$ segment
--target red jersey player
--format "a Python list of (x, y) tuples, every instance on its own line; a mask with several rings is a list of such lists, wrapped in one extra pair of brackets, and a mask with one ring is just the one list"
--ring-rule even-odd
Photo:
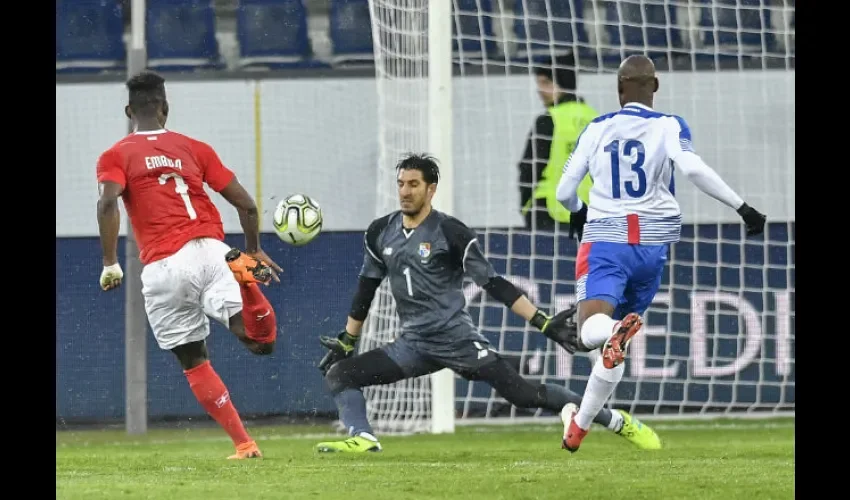
[[(140, 259), (144, 266), (141, 275), (147, 316), (158, 346), (175, 354), (198, 401), (234, 441), (236, 452), (230, 459), (262, 457), (255, 442), (247, 433), (222, 381), (210, 364), (205, 340), (209, 333), (209, 317), (228, 327), (254, 354), (269, 354), (273, 350), (277, 328), (274, 310), (259, 288), (258, 283), (268, 284), (282, 270), (260, 249), (257, 208), (254, 201), (209, 145), (186, 136), (164, 129), (168, 113), (164, 79), (153, 72), (143, 72), (128, 80), (129, 102), (124, 113), (133, 121), (134, 131), (103, 153), (96, 164), (100, 195), (97, 210), (104, 266), (99, 283), (105, 291), (120, 286), (123, 273), (116, 257), (120, 219), (117, 198), (122, 197), (140, 250)], [(224, 197), (238, 212), (246, 240), (246, 254), (223, 243), (224, 233), (220, 214), (204, 190), (204, 183)]]

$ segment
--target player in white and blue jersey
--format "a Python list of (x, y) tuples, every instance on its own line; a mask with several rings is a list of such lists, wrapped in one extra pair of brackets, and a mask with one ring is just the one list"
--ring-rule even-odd
[[(653, 110), (653, 96), (659, 87), (653, 62), (645, 56), (635, 55), (624, 60), (618, 70), (618, 90), (621, 110), (597, 118), (585, 128), (565, 166), (557, 191), (558, 200), (572, 212), (570, 234), (577, 233), (581, 242), (576, 263), (576, 294), (578, 302), (579, 350), (590, 351), (602, 348), (601, 358), (596, 359), (580, 408), (571, 403), (561, 412), (565, 427), (562, 447), (572, 452), (578, 449), (594, 418), (610, 396), (623, 375), (625, 352), (630, 340), (642, 326), (641, 316), (650, 305), (660, 285), (669, 245), (679, 240), (682, 218), (680, 208), (675, 198), (674, 169), (683, 174), (703, 192), (736, 210), (745, 223), (747, 235), (757, 235), (764, 231), (766, 217), (748, 205), (694, 152), (690, 128), (682, 118)], [(579, 183), (589, 173), (593, 181), (588, 207), (581, 202), (576, 193)]]

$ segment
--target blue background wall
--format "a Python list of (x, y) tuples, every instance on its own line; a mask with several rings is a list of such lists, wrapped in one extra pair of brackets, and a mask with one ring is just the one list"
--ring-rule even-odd
[[(227, 385), (242, 414), (315, 414), (335, 411), (315, 364), (324, 353), (315, 336), (337, 330), (344, 324), (362, 258), (362, 232), (325, 232), (310, 246), (296, 248), (281, 244), (274, 235), (263, 235), (263, 247), (285, 269), (281, 283), (264, 289), (277, 311), (279, 330), (276, 354), (264, 358), (251, 355), (224, 329), (216, 324), (208, 341), (213, 364)], [(119, 419), (124, 414), (124, 292), (103, 293), (99, 288), (100, 250), (97, 238), (59, 238), (57, 244), (56, 306), (57, 421)], [(788, 241), (795, 241), (794, 224), (772, 224), (764, 237), (742, 243), (740, 225), (684, 227), (683, 242), (674, 246), (672, 264), (665, 273), (664, 287), (674, 295), (669, 320), (674, 332), (690, 332), (690, 293), (693, 289), (714, 290), (718, 288), (783, 291), (795, 287), (794, 246), (788, 252)], [(700, 402), (773, 404), (782, 401), (794, 409), (794, 363), (789, 377), (779, 377), (770, 361), (749, 365), (734, 376), (684, 382), (688, 370), (680, 370), (679, 380), (624, 382), (618, 389), (618, 397), (648, 399)], [(507, 255), (509, 246), (513, 259), (492, 259), (498, 271), (528, 277), (533, 263), (536, 278), (552, 284), (552, 278), (571, 282), (575, 263), (570, 256), (553, 265), (554, 237), (540, 237), (491, 235), (483, 239), (493, 254)], [(151, 418), (199, 416), (203, 414), (172, 354), (160, 351), (150, 334), (148, 338), (149, 413)], [(776, 323), (774, 295), (758, 292), (742, 294), (759, 311), (766, 311), (761, 356), (771, 361), (776, 356)], [(508, 327), (521, 332), (524, 323), (489, 301), (484, 312), (485, 332), (495, 339), (506, 317)], [(647, 354), (689, 356), (688, 337), (675, 335), (669, 343), (663, 338), (648, 339)], [(739, 331), (737, 314), (732, 312), (709, 324), (709, 339), (713, 332), (734, 333)], [(541, 306), (547, 306), (554, 294), (573, 293), (572, 285), (540, 285)], [(708, 351), (732, 359), (740, 348), (738, 339), (721, 340)], [(561, 237), (556, 245), (561, 255), (575, 256), (575, 243)], [(575, 357), (572, 373), (586, 375), (590, 367), (584, 357)], [(528, 336), (528, 350), (545, 349), (545, 339), (539, 335)], [(520, 350), (523, 335), (508, 335), (508, 349)], [(649, 324), (668, 324), (668, 314), (649, 314)], [(761, 379), (768, 384), (732, 386), (734, 381), (757, 381)], [(474, 318), (479, 316), (480, 298), (470, 304)], [(793, 292), (791, 296), (791, 336), (795, 333)], [(488, 388), (476, 383), (475, 395), (487, 396)], [(228, 244), (242, 246), (241, 236), (228, 236)], [(571, 387), (581, 391), (584, 383), (573, 380)], [(459, 381), (459, 394), (465, 394), (465, 382)], [(691, 243), (696, 232), (700, 244)], [(549, 258), (531, 259), (532, 254)]]

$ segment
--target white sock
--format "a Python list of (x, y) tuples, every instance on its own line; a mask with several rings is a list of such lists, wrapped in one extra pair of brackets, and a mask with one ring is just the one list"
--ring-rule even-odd
[(605, 368), (601, 359), (599, 359), (594, 366), (586, 387), (579, 410), (574, 419), (577, 425), (584, 430), (588, 430), (596, 416), (603, 407), (612, 394), (617, 384), (624, 375), (625, 364), (621, 364), (611, 369)]
[(598, 313), (585, 320), (581, 329), (581, 339), (583, 344), (589, 349), (595, 349), (603, 346), (607, 340), (611, 337), (618, 322), (605, 314)]
[(617, 411), (612, 411), (611, 413), (612, 417), (607, 427), (608, 429), (613, 431), (613, 432), (617, 433), (621, 430), (624, 423), (624, 419), (621, 413)]
[(587, 353), (587, 356), (591, 366), (594, 366), (596, 363), (601, 357), (601, 350), (602, 349), (598, 348)]

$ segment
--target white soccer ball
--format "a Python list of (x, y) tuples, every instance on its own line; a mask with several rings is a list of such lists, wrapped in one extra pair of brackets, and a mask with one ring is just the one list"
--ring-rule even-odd
[(277, 235), (282, 241), (295, 246), (305, 245), (313, 240), (322, 230), (323, 217), (320, 205), (314, 200), (304, 194), (293, 194), (279, 202), (274, 212), (273, 223)]

